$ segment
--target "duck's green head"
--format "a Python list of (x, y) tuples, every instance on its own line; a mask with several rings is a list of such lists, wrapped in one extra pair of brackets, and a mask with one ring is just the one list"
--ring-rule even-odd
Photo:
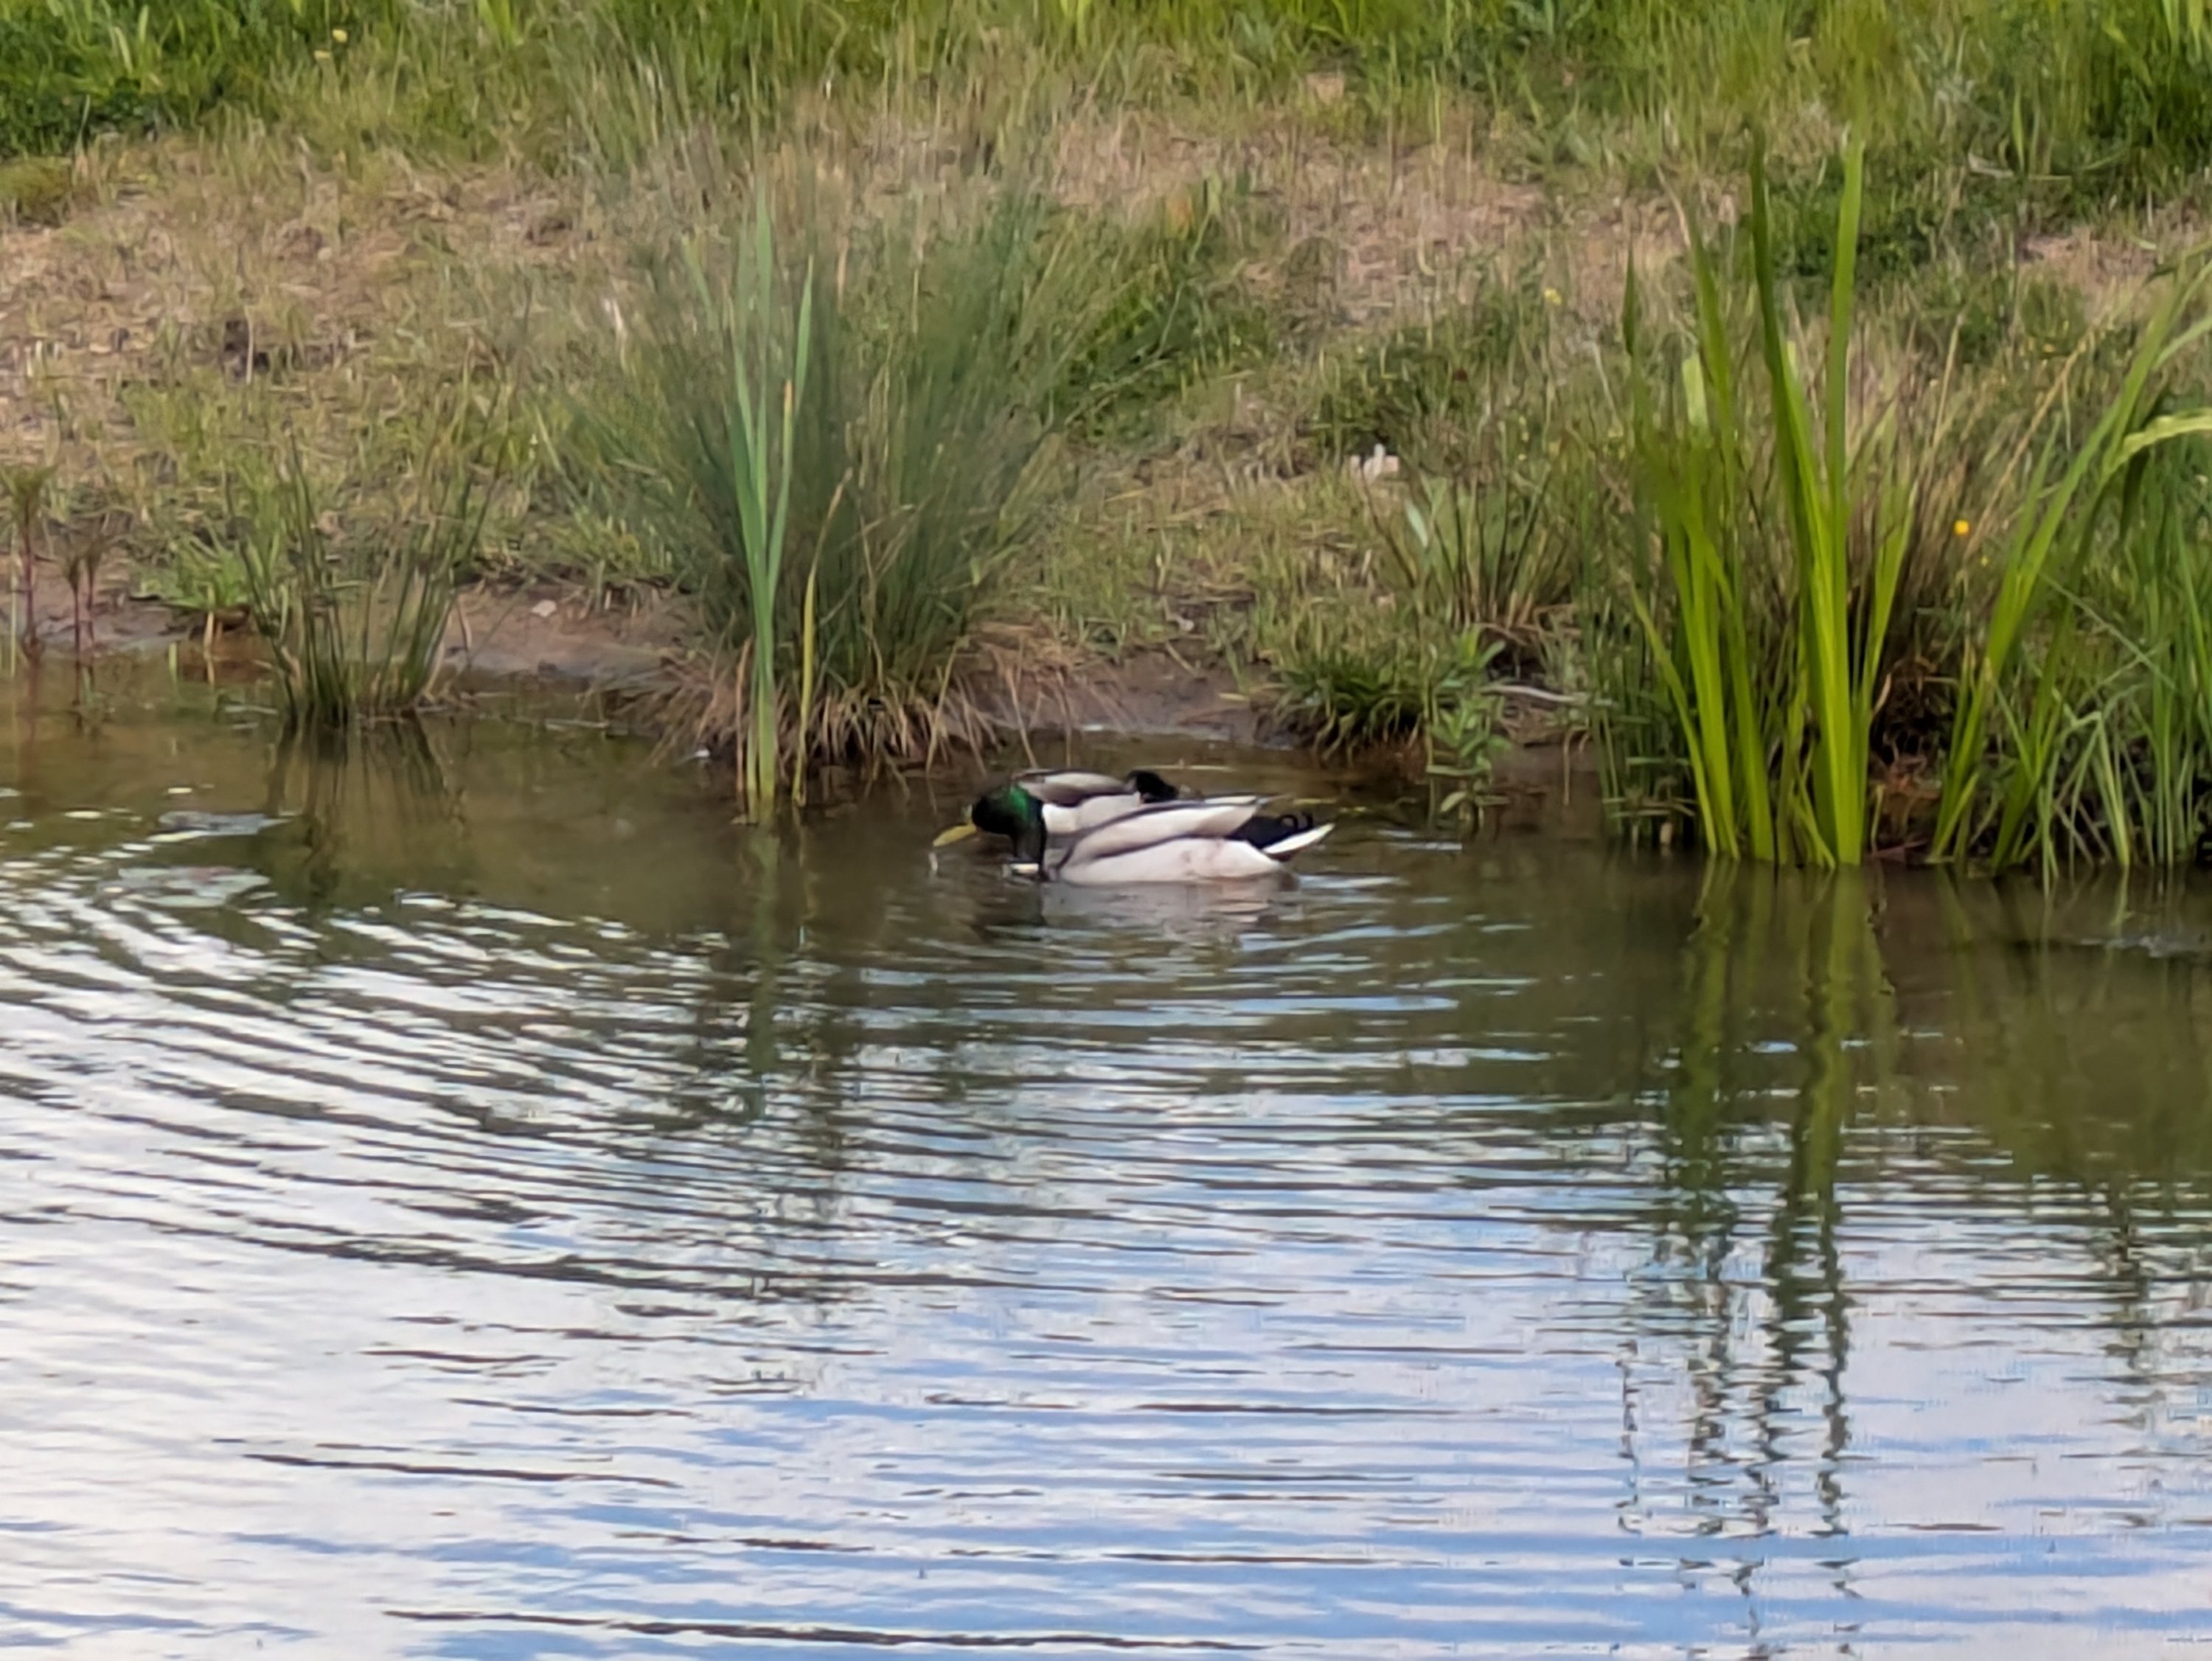
[(1009, 784), (978, 797), (970, 806), (966, 821), (941, 834), (935, 841), (940, 846), (980, 831), (1003, 836), (1012, 843), (1016, 861), (1034, 864), (1042, 861), (1047, 839), (1043, 804), (1018, 784)]

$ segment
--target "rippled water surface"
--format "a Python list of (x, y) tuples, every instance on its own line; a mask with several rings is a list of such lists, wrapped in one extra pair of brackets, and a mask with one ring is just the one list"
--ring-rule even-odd
[(821, 1655), (1229, 1651), (1279, 1656), (2201, 1653), (2212, 1632), (2212, 911), (2190, 895), (2014, 892), (1903, 876), (1856, 884), (1726, 881), (1569, 840), (1507, 835), (1465, 852), (1356, 802), (1299, 884), (1254, 907), (1039, 893), (927, 846), (957, 794), (886, 793), (770, 840), (735, 827), (710, 780), (591, 730), (487, 721), (343, 760), (283, 754), (253, 719), (117, 700), (96, 727), (19, 715), (0, 739), (0, 1640), (99, 1657)]

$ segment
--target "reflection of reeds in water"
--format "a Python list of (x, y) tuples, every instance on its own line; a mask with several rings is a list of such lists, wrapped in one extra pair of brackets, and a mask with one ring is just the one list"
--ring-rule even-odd
[[(2016, 1173), (2087, 1196), (2154, 1187), (2199, 1197), (2212, 1188), (2212, 1119), (2201, 1108), (2212, 1096), (2212, 937), (2201, 888), (2179, 880), (2079, 884), (1943, 882), (1936, 890), (1938, 906), (1900, 965), (1917, 1028), (1942, 1030), (1947, 1041), (1929, 1069), (1970, 1068), (1929, 1109), (1946, 1121), (1955, 1115), (2004, 1155)], [(1919, 966), (1933, 958), (1943, 966), (1939, 976)]]
[[(681, 1083), (656, 1107), (652, 1127), (657, 1136), (676, 1130), (743, 1139), (749, 1146), (761, 1202), (753, 1209), (753, 1224), (766, 1232), (788, 1230), (815, 1236), (835, 1224), (844, 1208), (843, 1190), (854, 1155), (848, 1121), (866, 1112), (860, 1058), (867, 1040), (866, 978), (848, 966), (816, 975), (810, 949), (821, 896), (808, 861), (793, 858), (775, 827), (756, 825), (742, 844), (750, 878), (745, 911), (732, 921), (730, 941), (714, 954), (710, 992), (695, 1009)], [(834, 1280), (799, 1272), (762, 1273), (751, 1285), (752, 1296), (826, 1300), (839, 1294)]]
[[(286, 899), (318, 907), (341, 902), (349, 879), (367, 893), (449, 874), (468, 858), (459, 803), (427, 729), (404, 721), (355, 730), (303, 730), (287, 733), (276, 748), (268, 775), (264, 812), (291, 823), (293, 834), (270, 841), (266, 874)], [(379, 873), (388, 873), (388, 882), (370, 881)]]
[[(1623, 1373), (1630, 1436), (1659, 1434), (1638, 1367), (1653, 1344), (1686, 1349), (1692, 1403), (1682, 1431), (1689, 1459), (1687, 1512), (1675, 1526), (1698, 1534), (1771, 1527), (1783, 1496), (1786, 1397), (1795, 1387), (1817, 1380), (1823, 1427), (1811, 1476), (1821, 1531), (1841, 1532), (1840, 1467), (1850, 1434), (1844, 1378), (1849, 1348), (1849, 1307), (1838, 1246), (1837, 1179), (1845, 1125), (1862, 1087), (1885, 1079), (1895, 1057), (1888, 991), (1873, 928), (1870, 887), (1856, 872), (1810, 880), (1716, 865), (1709, 874), (1686, 966), (1682, 1034), (1657, 1132), (1661, 1165), (1652, 1250)], [(1795, 1104), (1783, 1125), (1771, 1125), (1773, 1049), (1746, 1014), (1768, 1003), (1765, 988), (1801, 986), (1804, 1002), (1790, 1020)], [(1635, 1524), (1668, 1531), (1655, 1497), (1638, 1492), (1626, 1508)], [(1759, 1269), (1747, 1274), (1743, 1259), (1756, 1252)]]
[[(1705, 882), (1653, 1134), (1659, 1163), (1647, 1254), (1624, 1318), (1620, 1369), (1630, 1478), (1623, 1525), (1650, 1537), (1843, 1531), (1855, 1312), (1841, 1247), (1846, 1194), (1893, 1180), (1845, 1160), (1854, 1128), (1910, 1127), (1916, 1164), (1950, 1143), (2004, 1215), (2030, 1209), (2035, 1238), (2019, 1242), (2096, 1325), (2109, 1397), (2134, 1416), (2143, 1449), (2155, 1457), (2196, 1458), (2193, 1382), (2203, 1376), (2201, 1217), (2212, 1183), (2212, 945), (2200, 895), (2179, 884), (2086, 883), (2076, 890), (1917, 877), (1896, 882), (1875, 935), (1874, 883), (1852, 873), (1828, 880), (1717, 869)], [(1986, 1298), (2035, 1288), (2039, 1266), (2014, 1264)], [(1939, 1258), (1950, 1246), (1940, 1227), (1921, 1246)]]

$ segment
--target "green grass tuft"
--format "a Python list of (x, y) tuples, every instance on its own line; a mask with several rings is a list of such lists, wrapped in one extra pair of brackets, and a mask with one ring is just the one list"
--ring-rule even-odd
[[(598, 449), (649, 487), (632, 500), (647, 536), (674, 550), (678, 579), (696, 598), (711, 640), (752, 669), (743, 710), (716, 709), (708, 724), (777, 722), (801, 762), (927, 754), (943, 743), (978, 737), (977, 719), (951, 684), (991, 577), (1018, 541), (1036, 502), (1028, 488), (1049, 434), (1051, 401), (1086, 290), (1057, 265), (1054, 221), (1034, 196), (1007, 190), (963, 219), (887, 223), (845, 233), (839, 246), (825, 221), (805, 221), (782, 238), (782, 266), (733, 276), (734, 242), (693, 245), (689, 272), (658, 282), (627, 391), (599, 417)], [(779, 482), (754, 515), (737, 511), (764, 465)], [(781, 515), (781, 546), (773, 558), (756, 550), (772, 514)], [(761, 410), (781, 410), (774, 431), (760, 425)]]

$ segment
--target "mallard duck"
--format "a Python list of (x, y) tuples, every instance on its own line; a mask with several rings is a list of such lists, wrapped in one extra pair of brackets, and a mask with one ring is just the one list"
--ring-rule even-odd
[(1013, 803), (1024, 820), (1014, 839), (1017, 866), (1033, 871), (1040, 880), (1085, 887), (1237, 881), (1276, 875), (1293, 855), (1324, 839), (1334, 827), (1303, 814), (1263, 815), (1255, 797), (1149, 804), (1076, 836), (1060, 847), (1050, 846), (1041, 805)]
[(980, 797), (971, 806), (966, 819), (938, 835), (934, 846), (944, 846), (981, 831), (1015, 839), (1026, 821), (1025, 813), (1013, 799), (1016, 791), (1041, 805), (1047, 837), (1063, 838), (1105, 824), (1148, 805), (1177, 801), (1181, 791), (1156, 772), (1139, 768), (1121, 777), (1085, 771), (1036, 771), (1018, 774), (1009, 785)]

